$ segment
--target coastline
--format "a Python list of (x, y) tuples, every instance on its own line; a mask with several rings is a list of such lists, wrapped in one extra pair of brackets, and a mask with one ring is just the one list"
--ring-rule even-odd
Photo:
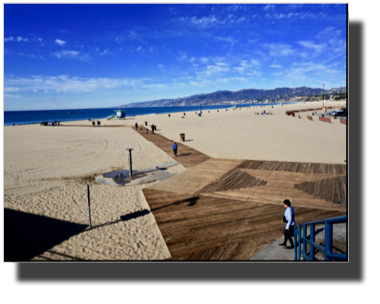
[[(152, 213), (126, 221), (120, 221), (120, 217), (149, 209), (141, 190), (151, 184), (128, 187), (114, 187), (98, 184), (93, 180), (93, 176), (128, 167), (128, 153), (125, 147), (133, 147), (134, 168), (149, 168), (174, 159), (145, 139), (132, 129), (124, 126), (143, 125), (146, 120), (149, 127), (153, 122), (157, 127), (157, 132), (174, 141), (179, 139), (179, 133), (186, 133), (185, 144), (213, 158), (300, 161), (344, 164), (346, 153), (346, 125), (340, 124), (338, 119), (328, 123), (306, 120), (307, 111), (300, 113), (302, 118), (286, 116), (284, 111), (307, 108), (320, 107), (322, 102), (264, 107), (257, 111), (244, 108), (226, 111), (206, 110), (200, 118), (192, 112), (164, 114), (129, 117), (124, 120), (110, 120), (100, 119), (102, 127), (93, 127), (85, 120), (60, 123), (62, 127), (44, 127), (37, 125), (23, 125), (16, 128), (4, 128), (4, 208), (25, 214), (36, 215), (66, 223), (73, 223), (84, 226), (88, 225), (86, 183), (90, 181), (93, 223), (94, 229), (85, 229), (80, 233), (74, 234), (49, 248), (41, 247), (41, 252), (32, 259), (37, 260), (71, 260), (75, 259), (94, 260), (159, 260), (171, 258)], [(180, 173), (186, 169), (181, 165), (169, 168), (169, 172)], [(341, 106), (346, 102), (328, 102), (325, 106)], [(253, 115), (264, 110), (271, 111), (273, 115)], [(44, 241), (37, 236), (32, 241), (38, 244)]]

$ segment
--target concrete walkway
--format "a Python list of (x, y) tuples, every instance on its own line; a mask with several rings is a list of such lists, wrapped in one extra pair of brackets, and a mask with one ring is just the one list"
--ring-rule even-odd
[[(251, 260), (294, 260), (294, 250), (290, 249), (284, 249), (283, 246), (278, 245), (283, 242), (284, 238), (282, 236), (281, 238), (272, 243), (268, 245), (256, 254)], [(346, 224), (344, 223), (342, 224), (335, 224), (333, 230), (333, 252), (338, 253), (346, 252)], [(324, 246), (325, 240), (325, 234), (324, 225), (316, 225), (316, 236), (315, 241), (316, 243)], [(324, 260), (324, 255), (319, 252), (314, 256), (319, 260)], [(307, 229), (307, 234), (309, 234), (311, 230)]]

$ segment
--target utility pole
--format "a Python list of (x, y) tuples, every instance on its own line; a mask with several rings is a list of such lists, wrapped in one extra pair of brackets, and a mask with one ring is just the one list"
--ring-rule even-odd
[(129, 173), (130, 181), (132, 181), (132, 152), (133, 148), (127, 148), (126, 150), (130, 151), (129, 152)]

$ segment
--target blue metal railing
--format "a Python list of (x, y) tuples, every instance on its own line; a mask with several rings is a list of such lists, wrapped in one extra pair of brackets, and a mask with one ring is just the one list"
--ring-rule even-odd
[[(346, 216), (341, 216), (339, 217), (331, 218), (322, 220), (305, 223), (295, 227), (294, 232), (294, 239), (295, 245), (294, 256), (294, 260), (301, 260), (301, 256), (305, 260), (314, 260), (314, 248), (325, 254), (325, 260), (347, 260), (347, 254), (338, 254), (332, 252), (333, 228), (333, 224), (344, 223), (348, 222)], [(315, 225), (319, 224), (325, 224), (325, 247), (319, 245), (315, 243)], [(310, 235), (311, 236), (307, 237), (307, 226), (310, 226)], [(310, 250), (308, 255), (306, 251), (306, 244), (309, 244)], [(303, 246), (301, 251), (301, 241)], [(302, 237), (301, 234), (301, 229), (302, 231)]]

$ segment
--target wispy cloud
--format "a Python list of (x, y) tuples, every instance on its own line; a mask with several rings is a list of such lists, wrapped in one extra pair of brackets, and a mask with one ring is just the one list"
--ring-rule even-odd
[(273, 64), (269, 67), (276, 68), (282, 68), (282, 65), (277, 65)]
[(67, 42), (59, 39), (57, 39), (55, 40), (56, 44), (57, 44), (61, 46), (65, 45), (66, 43)]
[(15, 98), (20, 98), (21, 96), (20, 95), (16, 95), (8, 94), (4, 93), (4, 97), (8, 98), (17, 99)]
[(327, 44), (315, 44), (314, 42), (310, 41), (298, 41), (298, 44), (307, 48), (310, 48), (314, 50), (318, 53), (321, 52), (326, 45)]
[(275, 57), (280, 56), (286, 56), (291, 55), (295, 52), (293, 48), (290, 46), (286, 44), (280, 43), (274, 43), (266, 45), (268, 47), (270, 55)]
[(109, 49), (105, 49), (104, 51), (100, 53), (101, 56), (108, 55), (109, 55)]
[(234, 70), (241, 74), (245, 74), (250, 76), (253, 75), (260, 75), (261, 73), (259, 70), (260, 62), (256, 60), (252, 60), (248, 61), (247, 60), (243, 60), (240, 62), (240, 66), (236, 67), (233, 67), (233, 71)]
[(17, 77), (6, 77), (4, 80), (4, 89), (6, 92), (25, 91), (39, 91), (41, 90), (47, 92), (53, 91), (58, 93), (63, 92), (79, 93), (90, 92), (100, 89), (115, 89), (120, 87), (141, 85), (146, 79), (123, 79), (101, 78), (90, 78), (70, 77), (67, 75), (61, 75), (56, 77), (37, 76), (33, 76), (29, 78)]
[(230, 45), (232, 46), (239, 41), (231, 37), (223, 38), (225, 37), (216, 37), (215, 39), (220, 41), (224, 41), (232, 44)]
[(65, 51), (56, 52), (52, 54), (54, 56), (58, 58), (66, 57), (73, 58), (77, 57), (80, 53), (79, 51), (71, 51), (63, 50)]
[(178, 20), (184, 23), (189, 24), (205, 27), (213, 26), (213, 25), (221, 23), (221, 21), (216, 18), (215, 15), (213, 15), (211, 16), (198, 18), (194, 16), (192, 17), (182, 17), (178, 18)]
[(141, 85), (141, 88), (154, 89), (162, 89), (167, 87), (167, 85), (165, 84), (152, 84), (148, 85)]
[(74, 51), (64, 50), (63, 51), (57, 52), (52, 53), (51, 55), (58, 58), (66, 58), (80, 60), (84, 61), (88, 61), (92, 59), (92, 57), (88, 54), (84, 54), (78, 51)]
[(38, 56), (31, 54), (25, 54), (21, 52), (19, 52), (18, 55), (23, 56), (24, 56), (37, 59), (44, 59), (42, 60), (46, 59), (42, 56)]
[(125, 41), (137, 39), (138, 35), (137, 35), (136, 31), (130, 30), (129, 31), (119, 34), (116, 36), (115, 41), (120, 44), (121, 43)]
[(6, 38), (5, 37), (4, 42), (12, 41), (19, 42), (23, 42), (21, 41), (25, 42), (29, 40), (27, 38), (17, 37), (18, 38), (8, 37), (10, 38)]
[(269, 4), (268, 4), (264, 7), (264, 10), (268, 11), (266, 10), (271, 10), (275, 8), (275, 5)]

